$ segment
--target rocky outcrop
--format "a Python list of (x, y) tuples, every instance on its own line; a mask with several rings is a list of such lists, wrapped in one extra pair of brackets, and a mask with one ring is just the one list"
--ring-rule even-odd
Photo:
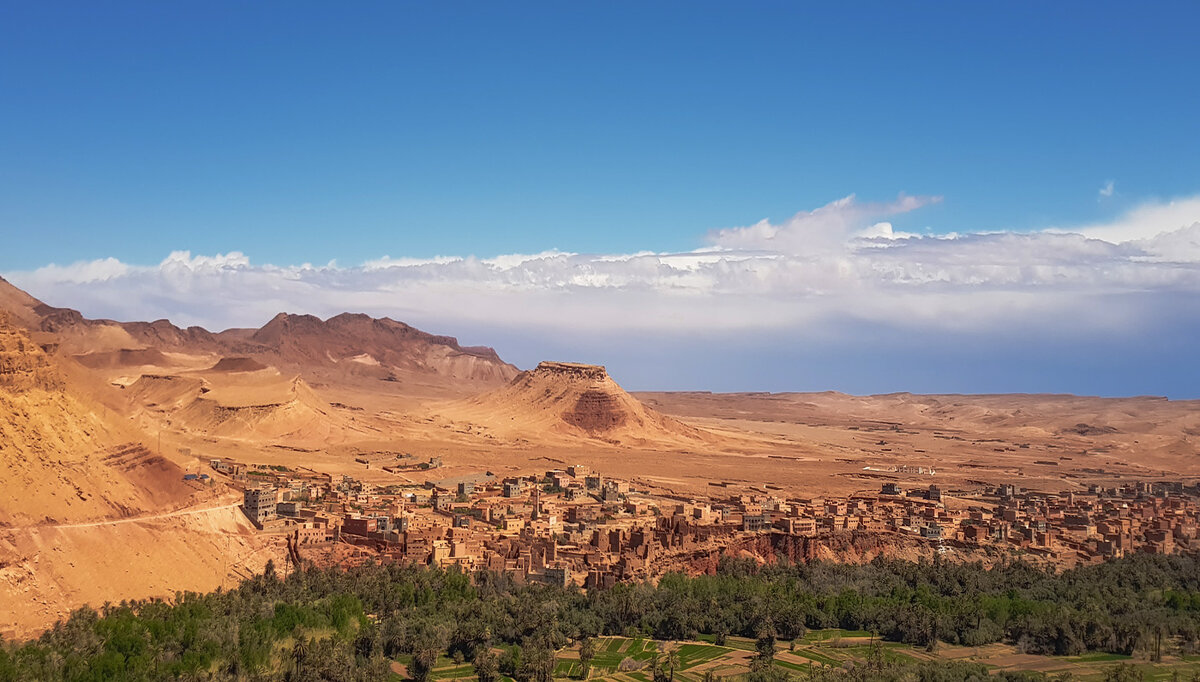
[(24, 330), (11, 325), (6, 314), (0, 312), (0, 388), (15, 392), (21, 392), (36, 389), (59, 391), (63, 386), (63, 380), (42, 348), (33, 342)]
[(517, 437), (526, 441), (542, 437), (554, 439), (592, 439), (612, 444), (694, 444), (701, 441), (710, 442), (714, 435), (653, 411), (627, 392), (611, 378), (604, 366), (575, 363), (547, 361), (519, 374), (506, 387), (453, 404), (445, 412), (452, 417), (484, 427), (498, 437)]
[(562, 421), (590, 433), (603, 433), (623, 425), (630, 417), (630, 409), (623, 397), (628, 397), (609, 377), (604, 366), (552, 361), (543, 361), (532, 371), (525, 373), (524, 377), (529, 385), (544, 383), (558, 386), (579, 385), (580, 389), (572, 404), (568, 401), (562, 414)]
[(564, 421), (585, 431), (592, 432), (605, 432), (623, 425), (628, 417), (616, 395), (600, 390), (586, 390), (577, 399), (573, 408), (562, 415)]
[(532, 377), (556, 381), (579, 381), (602, 382), (609, 378), (605, 366), (553, 361), (543, 361), (533, 370), (529, 373)]
[(936, 553), (936, 545), (927, 540), (891, 533), (851, 531), (832, 533), (809, 537), (776, 532), (765, 533), (739, 538), (722, 548), (695, 554), (688, 559), (685, 568), (690, 574), (715, 574), (722, 558), (751, 558), (766, 564), (785, 562), (795, 564), (818, 560), (845, 563), (866, 563), (878, 557), (911, 559), (932, 558)]
[(535, 369), (519, 374), (509, 386), (513, 395), (509, 399), (533, 404), (540, 409), (556, 415), (561, 422), (593, 436), (606, 435), (625, 425), (636, 425), (651, 416), (649, 411), (612, 380), (603, 366), (564, 362), (543, 361)]

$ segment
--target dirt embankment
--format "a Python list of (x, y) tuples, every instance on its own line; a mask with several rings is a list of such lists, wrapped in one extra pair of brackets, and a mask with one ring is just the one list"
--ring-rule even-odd
[[(938, 555), (938, 544), (918, 538), (891, 533), (849, 531), (810, 537), (798, 536), (772, 532), (738, 539), (721, 548), (698, 553), (687, 560), (684, 569), (691, 574), (715, 574), (721, 560), (727, 558), (748, 558), (766, 564), (785, 562), (796, 564), (818, 560), (845, 563), (867, 563), (878, 557), (909, 560), (930, 559)], [(968, 558), (987, 561), (988, 557), (983, 553)], [(966, 559), (959, 551), (955, 550), (958, 560)]]

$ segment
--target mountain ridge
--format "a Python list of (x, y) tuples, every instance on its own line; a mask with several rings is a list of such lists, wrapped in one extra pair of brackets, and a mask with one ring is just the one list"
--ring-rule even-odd
[(484, 388), (504, 383), (520, 372), (518, 368), (502, 360), (493, 347), (460, 345), (456, 337), (429, 333), (388, 317), (376, 318), (363, 313), (344, 312), (323, 320), (313, 315), (280, 312), (257, 329), (235, 328), (214, 332), (199, 326), (180, 327), (167, 319), (125, 322), (108, 319), (91, 319), (74, 309), (50, 306), (0, 277), (0, 310), (7, 311), (16, 323), (34, 333), (52, 334), (66, 354), (74, 355), (154, 349), (161, 351), (201, 352), (225, 356), (248, 356), (269, 364), (307, 371), (334, 369), (366, 379), (403, 380), (423, 376), (436, 376)]

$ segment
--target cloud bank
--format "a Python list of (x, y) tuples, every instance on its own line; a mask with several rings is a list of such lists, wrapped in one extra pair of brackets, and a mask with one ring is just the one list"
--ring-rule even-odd
[(280, 310), (329, 316), (347, 310), (394, 317), (437, 332), (523, 338), (535, 349), (540, 339), (557, 338), (568, 349), (572, 339), (704, 340), (757, 337), (816, 347), (894, 342), (918, 339), (1008, 339), (1010, 343), (1069, 343), (1072, 339), (1124, 338), (1132, 349), (1148, 335), (1167, 334), (1197, 320), (1200, 285), (1200, 196), (1140, 206), (1110, 223), (1034, 232), (965, 232), (936, 236), (896, 233), (887, 219), (939, 201), (939, 197), (901, 196), (888, 203), (863, 203), (851, 195), (776, 224), (768, 221), (710, 232), (703, 247), (678, 253), (579, 254), (553, 251), (482, 258), (453, 256), (423, 259), (383, 257), (357, 266), (260, 264), (239, 253), (202, 257), (179, 251), (153, 266), (126, 264), (112, 258), (5, 274), (10, 280), (51, 304), (80, 308), (86, 315), (128, 320), (159, 318), (216, 329), (260, 325)]

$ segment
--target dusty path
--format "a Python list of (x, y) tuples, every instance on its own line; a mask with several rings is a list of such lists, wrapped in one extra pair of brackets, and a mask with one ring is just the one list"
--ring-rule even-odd
[(87, 522), (72, 523), (39, 524), (22, 526), (0, 527), (0, 532), (33, 531), (45, 529), (67, 529), (106, 526), (157, 520), (167, 518), (199, 514), (210, 512), (230, 509), (241, 505), (241, 500), (231, 501), (230, 500), (218, 505), (188, 507), (167, 512)]
[(0, 528), (0, 633), (7, 639), (33, 637), (84, 604), (98, 605), (128, 599), (168, 598), (180, 591), (205, 593), (221, 587), (237, 586), (244, 578), (260, 572), (269, 559), (282, 566), (285, 554), (279, 537), (257, 533), (239, 508), (240, 496), (223, 496), (196, 501), (192, 506), (128, 517), (8, 528)]

